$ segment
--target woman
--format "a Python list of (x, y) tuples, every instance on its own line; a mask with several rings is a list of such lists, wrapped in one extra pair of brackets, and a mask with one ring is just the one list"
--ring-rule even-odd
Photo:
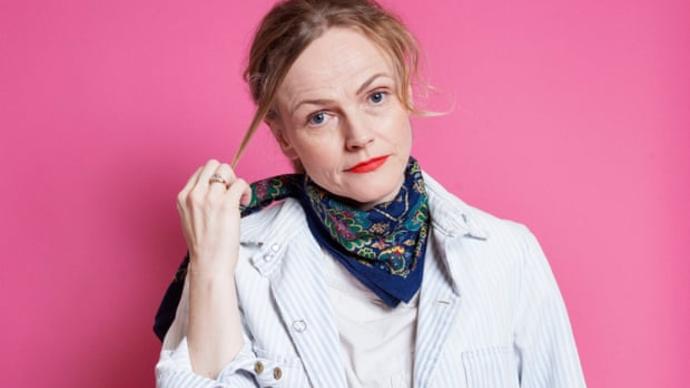
[(188, 253), (157, 314), (155, 330), (164, 343), (155, 372), (159, 387), (268, 387), (519, 387), (568, 388), (585, 386), (567, 312), (550, 267), (534, 235), (523, 224), (499, 218), (467, 204), (444, 189), (410, 156), (412, 141), (410, 115), (417, 112), (411, 97), (417, 54), (414, 40), (398, 19), (371, 1), (294, 0), (278, 4), (266, 15), (256, 34), (245, 74), (258, 110), (233, 165), (260, 122), (266, 122), (297, 172), (263, 180), (250, 185), (235, 175), (231, 165), (211, 160), (195, 172), (177, 197)]

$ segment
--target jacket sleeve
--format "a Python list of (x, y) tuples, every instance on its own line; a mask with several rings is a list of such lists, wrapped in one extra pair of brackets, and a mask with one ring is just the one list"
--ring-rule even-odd
[(193, 372), (187, 342), (187, 332), (189, 311), (188, 304), (188, 278), (185, 278), (183, 290), (174, 320), (164, 337), (159, 359), (155, 367), (156, 387), (161, 388), (186, 387), (195, 388), (219, 388), (223, 387), (232, 388), (254, 388), (258, 386), (251, 372), (256, 359), (255, 355), (252, 350), (251, 341), (247, 334), (247, 330), (243, 327), (244, 345), (242, 349), (221, 371), (215, 379), (211, 379)]
[(515, 349), (518, 355), (520, 387), (525, 388), (585, 388), (586, 385), (566, 307), (550, 265), (536, 237), (527, 226), (522, 225), (525, 231), (523, 260), (521, 270), (514, 336)]

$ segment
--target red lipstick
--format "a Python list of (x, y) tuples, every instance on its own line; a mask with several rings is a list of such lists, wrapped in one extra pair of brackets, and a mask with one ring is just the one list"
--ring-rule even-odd
[(389, 155), (378, 157), (362, 162), (345, 171), (349, 172), (360, 173), (364, 173), (369, 172), (375, 170), (385, 163)]

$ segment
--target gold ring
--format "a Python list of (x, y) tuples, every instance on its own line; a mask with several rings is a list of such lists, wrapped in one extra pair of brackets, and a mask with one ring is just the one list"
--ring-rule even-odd
[(216, 182), (221, 183), (225, 185), (226, 189), (229, 188), (229, 182), (224, 178), (218, 174), (213, 174), (210, 178), (209, 180), (209, 184), (216, 183)]

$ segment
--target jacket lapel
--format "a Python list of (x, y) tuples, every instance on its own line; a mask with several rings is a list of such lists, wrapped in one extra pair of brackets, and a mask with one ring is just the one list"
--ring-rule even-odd
[(341, 346), (334, 313), (329, 296), (324, 274), (323, 255), (318, 243), (312, 236), (308, 228), (302, 208), (296, 200), (288, 199), (273, 224), (277, 225), (269, 232), (272, 242), (268, 242), (268, 246), (285, 246), (275, 250), (283, 253), (273, 259), (275, 268), (262, 268), (269, 278), (271, 291), (282, 319), (302, 361), (311, 384), (315, 387), (325, 387), (346, 388), (345, 370), (341, 358)]
[(460, 306), (459, 299), (459, 294), (454, 291), (453, 283), (448, 277), (448, 272), (441, 267), (442, 263), (446, 261), (445, 256), (449, 240), (447, 236), (441, 234), (432, 226), (425, 265), (424, 279), (423, 279), (418, 310), (416, 339), (415, 343), (414, 386), (419, 388), (430, 387), (438, 358), (444, 347), (449, 331), (453, 326)]
[(425, 185), (429, 196), (429, 202), (432, 224), (419, 305), (415, 348), (414, 387), (421, 388), (434, 386), (433, 379), (435, 370), (451, 329), (458, 326), (462, 317), (461, 289), (462, 285), (458, 280), (462, 278), (461, 264), (466, 255), (463, 243), (463, 238), (472, 238), (485, 241), (489, 236), (486, 231), (475, 226), (464, 203), (446, 191), (440, 184), (424, 172)]

